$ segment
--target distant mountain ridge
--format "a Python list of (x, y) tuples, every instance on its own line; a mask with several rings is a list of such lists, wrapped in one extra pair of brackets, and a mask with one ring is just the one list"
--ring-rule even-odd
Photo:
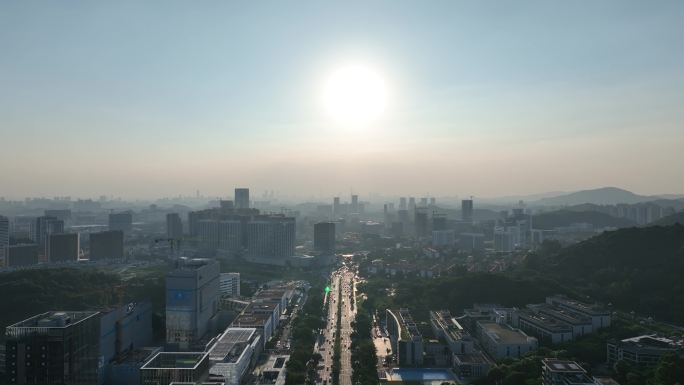
[(550, 206), (568, 206), (585, 204), (608, 205), (624, 203), (631, 204), (655, 200), (660, 198), (657, 196), (651, 196), (639, 195), (629, 191), (615, 187), (604, 187), (595, 189), (583, 190), (553, 197), (542, 198), (532, 202), (530, 204)]
[(589, 210), (585, 211), (571, 210), (558, 210), (556, 211), (544, 212), (533, 216), (532, 221), (533, 227), (537, 229), (550, 230), (559, 227), (568, 226), (575, 223), (588, 223), (597, 228), (603, 228), (607, 227), (620, 228), (636, 226), (636, 223), (626, 218), (618, 218), (605, 213)]

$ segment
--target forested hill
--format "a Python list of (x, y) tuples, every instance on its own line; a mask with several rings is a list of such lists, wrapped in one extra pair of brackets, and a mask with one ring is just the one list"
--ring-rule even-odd
[(662, 319), (684, 323), (684, 226), (677, 224), (672, 226), (656, 226), (640, 228), (628, 228), (607, 232), (564, 249), (534, 264), (535, 268), (544, 274), (555, 278), (561, 283), (607, 303), (611, 302), (618, 308), (632, 311)]
[(575, 223), (588, 223), (598, 228), (609, 227), (621, 228), (626, 227), (636, 226), (635, 223), (627, 219), (614, 217), (608, 214), (596, 211), (582, 211), (558, 210), (537, 214), (532, 217), (532, 223), (534, 228), (548, 230), (558, 227), (568, 226)]
[(677, 223), (684, 225), (684, 211), (681, 211), (674, 214), (667, 216), (664, 217), (656, 221), (649, 225), (649, 226), (653, 226), (657, 225), (662, 226), (668, 226), (673, 225)]

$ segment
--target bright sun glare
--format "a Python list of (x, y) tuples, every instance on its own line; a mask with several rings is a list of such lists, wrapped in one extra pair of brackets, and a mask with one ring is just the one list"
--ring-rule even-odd
[(378, 120), (384, 113), (387, 101), (387, 92), (385, 82), (380, 73), (369, 67), (362, 65), (349, 65), (337, 69), (328, 78), (324, 88), (323, 99), (324, 108), (329, 116), (338, 124), (349, 127), (363, 127)]

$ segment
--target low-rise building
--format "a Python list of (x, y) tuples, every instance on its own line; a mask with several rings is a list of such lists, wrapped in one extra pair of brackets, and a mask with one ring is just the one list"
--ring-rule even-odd
[(244, 312), (235, 318), (231, 324), (231, 327), (236, 328), (254, 328), (258, 330), (261, 336), (264, 347), (272, 335), (274, 331), (273, 317), (272, 314), (256, 313), (244, 313)]
[(526, 309), (524, 310), (519, 310), (513, 313), (512, 321), (512, 325), (538, 338), (542, 341), (554, 344), (573, 340), (573, 331), (572, 327), (553, 318), (545, 314), (537, 313)]
[(220, 275), (219, 290), (222, 296), (233, 297), (240, 297), (240, 273), (234, 272), (228, 273), (221, 273)]
[(672, 352), (684, 357), (684, 338), (671, 338), (661, 337), (654, 334), (652, 335), (644, 335), (621, 340), (612, 340), (607, 342), (607, 358), (609, 364), (614, 364), (618, 361), (625, 361), (634, 365), (647, 367), (657, 365), (660, 359), (664, 354)]
[(159, 352), (140, 368), (141, 378), (141, 385), (166, 385), (172, 382), (187, 382), (196, 383), (204, 380), (208, 377), (209, 363), (209, 357), (207, 352)]
[(495, 360), (511, 357), (517, 358), (538, 348), (538, 342), (536, 338), (527, 335), (521, 330), (513, 328), (505, 324), (491, 321), (480, 321), (477, 323), (478, 331), (478, 336), (483, 347)]
[(546, 358), (542, 360), (542, 385), (596, 385), (596, 383), (579, 364), (573, 361), (561, 360), (550, 358)]
[(212, 378), (220, 378), (227, 385), (239, 385), (245, 374), (251, 366), (254, 361), (255, 355), (261, 351), (262, 344), (259, 332), (254, 328), (228, 328), (216, 341), (209, 351), (210, 368), (209, 373)]
[(423, 338), (411, 316), (409, 310), (405, 308), (399, 309), (386, 309), (386, 325), (393, 351), (397, 358), (397, 362), (402, 366), (419, 366), (423, 364)]
[(110, 385), (140, 385), (141, 377), (140, 369), (144, 364), (150, 360), (157, 354), (162, 351), (161, 347), (147, 347), (143, 348), (131, 350), (119, 356), (108, 365), (104, 366), (105, 374), (105, 384)]
[(603, 307), (597, 304), (589, 304), (567, 298), (567, 297), (558, 295), (554, 296), (546, 297), (546, 303), (553, 306), (571, 311), (590, 318), (592, 322), (592, 330), (597, 330), (601, 328), (610, 326), (611, 322), (611, 313)]

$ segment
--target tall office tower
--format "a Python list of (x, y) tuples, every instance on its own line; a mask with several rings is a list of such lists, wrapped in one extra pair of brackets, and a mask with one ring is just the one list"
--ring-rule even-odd
[(240, 297), (240, 273), (234, 272), (227, 273), (220, 273), (220, 281), (219, 288), (221, 295), (231, 297)]
[(127, 212), (115, 213), (111, 213), (108, 218), (109, 222), (109, 230), (120, 230), (125, 234), (129, 234), (132, 230), (132, 212), (128, 211)]
[(259, 216), (248, 222), (247, 235), (247, 255), (252, 258), (262, 259), (265, 258), (278, 262), (295, 254), (295, 219), (291, 217), (286, 217), (282, 215), (275, 215), (271, 216)]
[(181, 239), (183, 236), (183, 227), (181, 218), (178, 213), (167, 213), (166, 218), (167, 238), (175, 240)]
[(420, 198), (420, 206), (423, 207), (427, 207), (428, 203), (428, 199), (427, 197), (424, 197)]
[(333, 200), (333, 214), (336, 218), (341, 215), (340, 197), (334, 197)]
[(36, 218), (33, 233), (33, 239), (39, 247), (39, 253), (42, 255), (47, 255), (48, 251), (48, 239), (51, 234), (64, 233), (64, 221), (58, 219), (54, 217), (43, 216)]
[(80, 246), (80, 242), (79, 233), (60, 233), (58, 234), (50, 234), (48, 241), (48, 252), (47, 254), (49, 262), (73, 262), (78, 261)]
[(314, 225), (314, 247), (316, 251), (322, 253), (326, 255), (334, 254), (335, 250), (335, 222), (321, 222)]
[(203, 337), (208, 332), (211, 319), (217, 314), (219, 302), (219, 282), (220, 266), (217, 261), (205, 259), (180, 259), (175, 269), (169, 272), (166, 277), (166, 342), (184, 350), (188, 349), (194, 343)]
[(415, 197), (409, 197), (408, 209), (410, 213), (413, 213), (415, 210), (416, 206)]
[(436, 204), (436, 199), (435, 197), (431, 197), (430, 199), (429, 197), (429, 205), (431, 206), (435, 206)]
[(235, 188), (234, 197), (235, 208), (240, 209), (247, 209), (250, 207), (249, 202), (249, 188)]
[(7, 327), (5, 344), (6, 372), (9, 384), (15, 385), (90, 385), (98, 383), (98, 375), (100, 324), (100, 316), (98, 312), (85, 311), (81, 312), (49, 312), (37, 315)]
[(8, 260), (9, 236), (9, 218), (2, 216), (0, 216), (0, 267), (8, 265), (7, 258)]
[(400, 197), (399, 208), (401, 210), (406, 210), (407, 208), (407, 198), (405, 197)]
[(242, 250), (243, 243), (242, 240), (242, 230), (243, 226), (241, 221), (238, 219), (232, 219), (230, 220), (223, 220), (218, 223), (218, 249), (233, 252), (238, 252)]
[(472, 222), (473, 220), (473, 202), (472, 198), (467, 200), (462, 200), (462, 220), (465, 222)]
[(113, 231), (109, 231), (104, 231), (96, 233), (91, 233), (89, 237), (90, 245), (89, 261), (95, 261), (109, 259), (124, 259), (124, 236), (122, 231), (115, 230)]
[(415, 235), (418, 237), (424, 237), (428, 236), (429, 232), (428, 218), (428, 214), (425, 210), (421, 208), (416, 210), (414, 219), (415, 225)]
[(359, 208), (358, 195), (352, 195), (351, 198), (351, 209), (352, 213), (359, 213)]

